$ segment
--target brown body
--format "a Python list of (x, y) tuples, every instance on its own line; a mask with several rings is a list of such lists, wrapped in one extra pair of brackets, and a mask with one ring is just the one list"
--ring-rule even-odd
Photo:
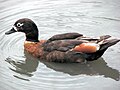
[(111, 36), (104, 35), (106, 36), (101, 36), (100, 39), (87, 38), (83, 37), (85, 38), (82, 37), (78, 39), (61, 40), (54, 40), (50, 41), (51, 37), (49, 40), (41, 40), (38, 42), (33, 42), (25, 41), (24, 46), (25, 50), (29, 53), (33, 55), (35, 57), (40, 58), (38, 59), (46, 61), (61, 62), (82, 62), (86, 60), (90, 61), (95, 60), (102, 56), (103, 54), (107, 49), (109, 47), (113, 45), (119, 41), (120, 40), (115, 39), (109, 40), (105, 40)]
[(77, 57), (77, 60), (72, 58), (72, 51), (71, 53), (69, 52), (63, 52), (55, 50), (50, 52), (49, 51), (45, 51), (43, 45), (45, 42), (46, 44), (46, 40), (41, 40), (41, 41), (37, 43), (25, 41), (24, 46), (25, 50), (29, 53), (33, 55), (35, 57), (39, 58), (41, 60), (47, 61), (62, 62), (81, 62), (85, 60), (84, 58)]

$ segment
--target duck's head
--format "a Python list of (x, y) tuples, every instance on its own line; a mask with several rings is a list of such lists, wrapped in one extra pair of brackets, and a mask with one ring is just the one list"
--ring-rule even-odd
[(18, 19), (20, 20), (16, 21), (11, 30), (6, 32), (5, 34), (7, 35), (17, 32), (21, 32), (25, 33), (26, 37), (26, 41), (38, 42), (38, 29), (35, 23), (31, 20), (27, 18), (22, 18), (24, 19)]

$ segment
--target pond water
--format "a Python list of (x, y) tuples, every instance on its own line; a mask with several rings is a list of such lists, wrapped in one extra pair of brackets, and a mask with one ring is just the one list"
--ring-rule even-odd
[(8, 36), (4, 35), (6, 31), (10, 30), (15, 21), (21, 18), (29, 18), (33, 20), (37, 25), (39, 29), (40, 34), (39, 39), (49, 39), (52, 35), (60, 33), (71, 32), (76, 32), (84, 34), (90, 36), (98, 36), (108, 34), (118, 38), (120, 38), (120, 0), (0, 0), (0, 90), (74, 90), (114, 90), (120, 90), (120, 42), (108, 49), (102, 57), (96, 61), (88, 62), (86, 64), (72, 63), (60, 63), (46, 62), (40, 61), (36, 58), (33, 57), (24, 51), (23, 42), (24, 44), (25, 37), (23, 33), (15, 33)]

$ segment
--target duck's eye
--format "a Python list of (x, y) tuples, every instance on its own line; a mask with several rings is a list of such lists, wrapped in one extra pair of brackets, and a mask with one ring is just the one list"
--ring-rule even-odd
[(23, 25), (23, 23), (17, 23), (17, 27), (22, 27)]

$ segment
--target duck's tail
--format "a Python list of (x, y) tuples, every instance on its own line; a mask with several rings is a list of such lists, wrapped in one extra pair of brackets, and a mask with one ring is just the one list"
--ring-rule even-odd
[(96, 60), (103, 55), (106, 50), (111, 46), (114, 45), (120, 41), (120, 39), (112, 39), (108, 40), (104, 39), (105, 40), (101, 40), (101, 41), (97, 43), (100, 45), (100, 49), (97, 51), (93, 53), (86, 53), (85, 56), (88, 61)]
[(104, 40), (98, 43), (100, 46), (100, 50), (103, 50), (108, 48), (109, 47), (114, 45), (120, 41), (120, 39), (111, 39), (109, 40)]

